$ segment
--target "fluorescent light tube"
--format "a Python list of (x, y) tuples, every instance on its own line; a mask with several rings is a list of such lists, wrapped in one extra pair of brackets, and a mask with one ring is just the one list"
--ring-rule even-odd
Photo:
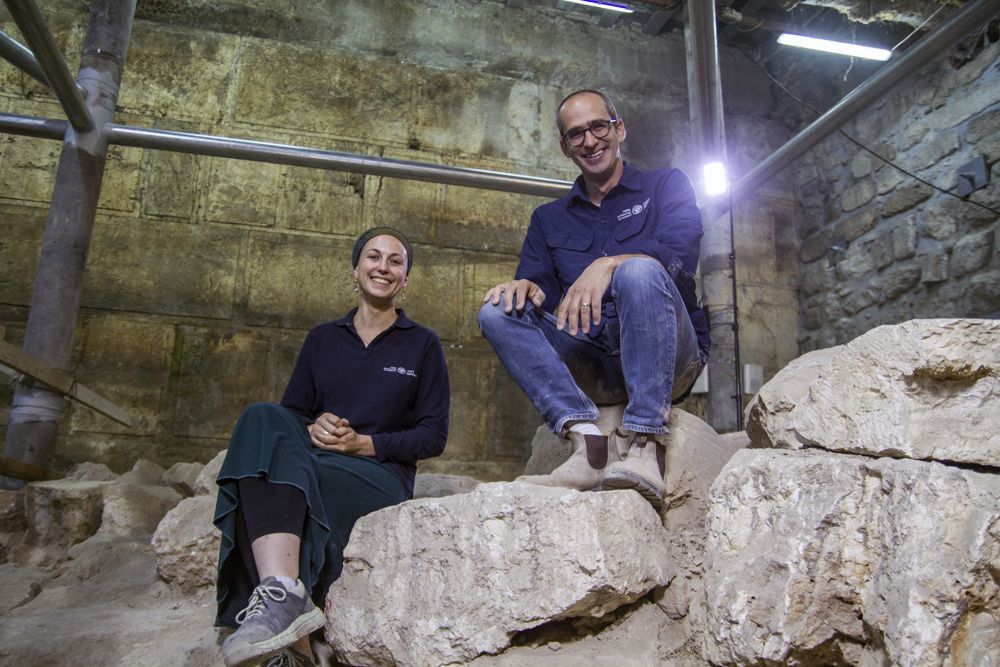
[(602, 2), (598, 0), (564, 0), (567, 2), (612, 11), (624, 13), (632, 13), (635, 11), (626, 5), (608, 2)]
[(891, 56), (891, 51), (884, 49), (863, 46), (787, 33), (783, 33), (776, 39), (779, 44), (798, 47), (856, 57), (882, 61), (888, 60)]
[(704, 164), (703, 169), (705, 193), (711, 196), (721, 195), (727, 193), (728, 185), (725, 166), (720, 161)]

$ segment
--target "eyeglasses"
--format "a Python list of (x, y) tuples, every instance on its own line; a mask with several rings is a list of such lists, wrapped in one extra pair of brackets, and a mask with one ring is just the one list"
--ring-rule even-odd
[(560, 137), (562, 140), (572, 147), (577, 147), (583, 144), (585, 136), (588, 131), (592, 134), (595, 139), (603, 139), (607, 137), (612, 126), (620, 120), (612, 118), (608, 120), (598, 120), (592, 121), (586, 128), (575, 128), (568, 131)]

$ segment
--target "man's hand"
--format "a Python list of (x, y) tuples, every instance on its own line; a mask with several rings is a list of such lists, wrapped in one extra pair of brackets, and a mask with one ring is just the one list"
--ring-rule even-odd
[(307, 427), (310, 433), (312, 444), (319, 448), (354, 455), (373, 457), (375, 453), (373, 441), (370, 436), (358, 434), (350, 425), (348, 420), (327, 412), (320, 415), (315, 422)]
[(570, 335), (576, 335), (578, 328), (588, 334), (591, 324), (600, 324), (602, 298), (609, 286), (615, 269), (619, 263), (615, 257), (602, 257), (593, 261), (583, 272), (567, 291), (561, 302), (557, 311), (557, 329), (562, 330), (568, 325)]
[(530, 280), (520, 279), (501, 283), (490, 289), (486, 294), (483, 301), (485, 303), (492, 300), (493, 305), (498, 305), (503, 298), (504, 302), (504, 311), (509, 314), (514, 307), (519, 311), (523, 310), (526, 300), (530, 301), (536, 307), (541, 307), (545, 300), (545, 295), (542, 289)]

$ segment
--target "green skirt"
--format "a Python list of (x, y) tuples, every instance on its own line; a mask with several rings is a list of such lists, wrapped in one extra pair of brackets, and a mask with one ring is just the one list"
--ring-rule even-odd
[(236, 627), (235, 617), (247, 604), (253, 589), (252, 579), (238, 550), (236, 536), (239, 503), (238, 480), (247, 477), (261, 477), (273, 483), (289, 484), (301, 490), (306, 497), (308, 515), (302, 537), (299, 561), (300, 578), (318, 606), (323, 608), (328, 587), (342, 574), (343, 552), (355, 523), (361, 516), (409, 499), (404, 483), (391, 469), (373, 458), (348, 455), (312, 447), (307, 428), (296, 415), (282, 406), (257, 402), (246, 409), (235, 426), (217, 482), (219, 487), (214, 522), (222, 533), (218, 568), (216, 625)]

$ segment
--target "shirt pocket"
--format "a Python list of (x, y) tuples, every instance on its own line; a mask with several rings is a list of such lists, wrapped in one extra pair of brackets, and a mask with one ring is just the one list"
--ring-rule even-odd
[(565, 251), (572, 252), (583, 252), (589, 249), (593, 243), (593, 234), (587, 233), (577, 233), (575, 234), (553, 234), (548, 240), (549, 245), (553, 248), (553, 252)]
[(553, 262), (558, 279), (566, 289), (576, 279), (589, 264), (592, 258), (589, 251), (594, 244), (594, 233), (582, 233), (564, 234), (555, 234), (548, 238), (548, 243), (551, 250)]
[(648, 207), (637, 215), (633, 215), (626, 219), (618, 222), (615, 227), (613, 233), (613, 238), (616, 243), (622, 244), (632, 239), (641, 233), (646, 226), (647, 221), (651, 216)]

